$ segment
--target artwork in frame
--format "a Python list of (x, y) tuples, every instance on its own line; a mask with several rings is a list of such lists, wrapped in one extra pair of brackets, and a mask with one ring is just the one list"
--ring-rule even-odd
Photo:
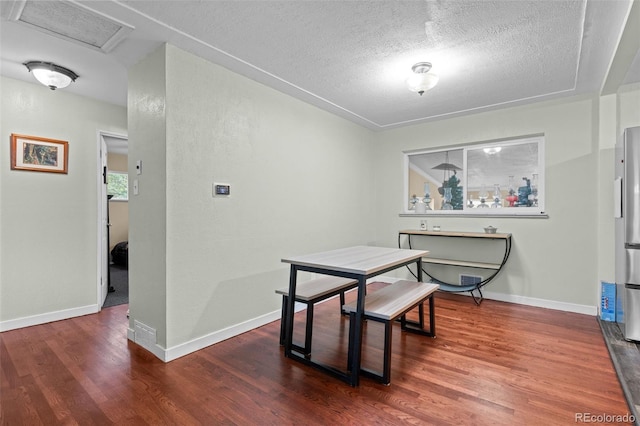
[(68, 171), (68, 142), (64, 141), (40, 137), (15, 134), (11, 134), (11, 170), (23, 170), (66, 174)]

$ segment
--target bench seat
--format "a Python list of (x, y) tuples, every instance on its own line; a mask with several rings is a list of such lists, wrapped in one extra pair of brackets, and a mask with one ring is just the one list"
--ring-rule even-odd
[[(385, 384), (390, 384), (390, 368), (392, 327), (392, 322), (399, 318), (402, 330), (427, 336), (435, 337), (435, 315), (433, 294), (440, 288), (438, 284), (400, 280), (365, 296), (364, 318), (384, 323), (385, 328), (384, 361), (382, 374), (363, 369), (363, 373)], [(356, 321), (356, 302), (343, 305), (343, 310), (349, 313), (351, 322)], [(428, 330), (424, 330), (424, 315), (423, 302), (429, 299), (429, 313), (430, 325)], [(419, 321), (407, 321), (405, 315), (415, 307), (419, 307)], [(354, 327), (350, 327), (350, 346), (354, 339), (353, 333)]]
[[(340, 303), (341, 309), (345, 303), (344, 292), (358, 286), (358, 281), (353, 279), (333, 276), (323, 276), (304, 282), (296, 283), (295, 301), (307, 304), (307, 309), (304, 347), (293, 344), (294, 348), (308, 356), (311, 354), (311, 348), (313, 317), (313, 307), (315, 303), (329, 298), (338, 295), (340, 296)], [(287, 316), (287, 311), (289, 292), (289, 287), (277, 289), (276, 293), (282, 295), (283, 299), (281, 320), (280, 341), (280, 345), (284, 344), (285, 319)]]

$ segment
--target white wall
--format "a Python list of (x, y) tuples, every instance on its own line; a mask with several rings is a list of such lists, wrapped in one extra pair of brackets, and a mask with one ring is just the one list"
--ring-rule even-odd
[[(286, 256), (372, 242), (375, 234), (373, 215), (377, 207), (372, 132), (173, 47), (167, 46), (137, 66), (130, 84), (130, 92), (135, 100), (143, 98), (142, 79), (162, 78), (151, 71), (166, 69), (166, 151), (150, 151), (140, 144), (157, 143), (162, 126), (159, 113), (156, 125), (132, 126), (146, 114), (143, 102), (129, 107), (130, 172), (134, 160), (143, 159), (143, 174), (140, 178), (140, 195), (131, 200), (130, 264), (137, 272), (130, 274), (130, 288), (164, 286), (166, 306), (166, 323), (159, 314), (151, 315), (147, 301), (134, 292), (130, 298), (131, 321), (138, 320), (157, 329), (159, 349), (169, 351), (193, 341), (210, 342), (215, 334), (266, 315), (279, 315), (281, 300), (273, 290), (287, 285), (289, 269), (280, 259)], [(162, 167), (166, 170), (166, 227), (156, 218), (150, 218), (143, 201), (151, 179), (163, 180)], [(156, 251), (139, 249), (138, 229), (156, 230)], [(149, 269), (160, 260), (162, 244), (166, 244), (166, 279), (149, 282), (157, 273)], [(213, 182), (231, 183), (231, 195), (228, 199), (211, 197)], [(152, 99), (163, 98), (159, 84), (146, 95)], [(152, 299), (153, 309), (162, 309), (156, 295), (145, 294)], [(158, 63), (165, 50), (164, 66)], [(138, 208), (146, 211), (134, 214)], [(165, 212), (156, 211), (160, 218)]]
[(419, 218), (398, 217), (402, 204), (402, 151), (428, 147), (437, 147), (541, 133), (545, 135), (546, 208), (549, 219), (503, 218), (447, 218), (429, 219), (431, 225), (437, 223), (447, 230), (482, 231), (483, 227), (491, 224), (503, 232), (513, 233), (513, 247), (510, 259), (501, 274), (484, 289), (488, 291), (508, 295), (507, 300), (520, 297), (553, 301), (576, 306), (576, 310), (597, 305), (598, 264), (597, 260), (598, 186), (599, 178), (598, 98), (579, 98), (506, 109), (388, 131), (382, 135), (376, 154), (375, 166), (381, 173), (380, 179), (377, 223), (379, 245), (390, 245), (396, 243), (398, 229), (419, 228)]
[[(97, 130), (126, 133), (127, 124), (125, 108), (99, 102), (67, 93), (63, 90), (52, 91), (41, 85), (28, 83), (2, 77), (1, 123), (0, 202), (2, 214), (0, 222), (0, 330), (4, 330), (97, 311), (98, 255), (98, 196), (97, 192), (98, 160)], [(10, 137), (12, 133), (69, 141), (69, 157), (68, 174), (57, 174), (10, 170)]]

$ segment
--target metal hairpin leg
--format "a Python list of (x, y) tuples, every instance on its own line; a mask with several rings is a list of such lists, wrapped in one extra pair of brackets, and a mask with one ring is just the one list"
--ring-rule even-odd
[[(476, 305), (480, 305), (483, 299), (483, 295), (481, 289), (481, 287), (476, 287), (476, 288), (470, 291), (470, 295), (471, 295)], [(479, 296), (474, 295), (474, 291), (477, 291), (479, 295)]]

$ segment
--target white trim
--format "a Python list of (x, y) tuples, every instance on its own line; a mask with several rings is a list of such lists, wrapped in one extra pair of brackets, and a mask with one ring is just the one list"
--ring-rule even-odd
[(102, 192), (102, 140), (103, 131), (97, 130), (97, 177), (96, 181), (97, 207), (97, 286), (96, 297), (99, 308), (98, 310), (101, 310), (102, 298), (102, 290), (103, 256), (106, 255), (102, 246), (103, 225)]
[(589, 305), (581, 305), (572, 303), (556, 301), (552, 300), (535, 298), (523, 296), (491, 292), (483, 292), (484, 298), (494, 300), (530, 306), (557, 310), (595, 316), (597, 315), (597, 307)]
[[(545, 147), (546, 139), (544, 133), (511, 137), (430, 148), (408, 150), (403, 152), (404, 176), (402, 209), (400, 215), (415, 214), (409, 207), (408, 202), (411, 196), (409, 192), (410, 178), (410, 170), (416, 171), (410, 161), (410, 156), (428, 154), (445, 153), (455, 151), (462, 151), (462, 169), (459, 177), (463, 190), (463, 208), (459, 210), (430, 210), (426, 213), (419, 215), (434, 216), (468, 216), (515, 217), (523, 215), (530, 216), (546, 215), (545, 208), (546, 189), (545, 184)], [(500, 209), (475, 209), (467, 207), (468, 191), (472, 190), (467, 181), (469, 169), (467, 162), (469, 151), (481, 149), (487, 147), (504, 146), (514, 146), (536, 143), (538, 150), (537, 167), (539, 200), (537, 207), (527, 207)]]
[(9, 320), (0, 322), (0, 332), (8, 331), (21, 328), (44, 324), (46, 323), (63, 320), (95, 313), (99, 312), (99, 307), (97, 304), (91, 305), (57, 311)]
[(165, 350), (163, 361), (168, 362), (196, 351), (244, 333), (272, 322), (280, 319), (281, 311), (279, 308), (278, 310), (258, 317), (203, 336)]
[[(167, 355), (167, 351), (157, 344), (151, 345), (146, 345), (141, 342), (135, 342), (135, 330), (128, 328), (127, 335), (128, 339), (147, 350), (161, 360), (165, 362), (169, 362), (171, 360), (166, 359)], [(201, 349), (203, 348), (198, 348)]]
[[(567, 302), (563, 302), (517, 295), (483, 291), (483, 297), (487, 299), (529, 306), (551, 309), (588, 315), (597, 316), (599, 307), (590, 305), (581, 305)], [(385, 282), (392, 283), (402, 279), (391, 277), (379, 276), (368, 281), (371, 282)], [(471, 296), (469, 292), (463, 292), (461, 293), (454, 293), (467, 296)]]
[[(103, 218), (102, 209), (103, 205), (106, 201), (102, 198), (102, 184), (103, 180), (102, 159), (102, 143), (105, 136), (113, 138), (128, 139), (128, 135), (124, 134), (101, 130), (97, 130), (97, 174), (96, 187), (98, 196), (97, 199), (97, 236), (98, 234), (97, 243), (97, 298), (98, 312), (102, 307), (102, 272), (103, 257), (108, 255), (108, 251), (104, 248), (102, 243), (103, 223), (107, 218)], [(107, 151), (104, 153), (105, 157), (108, 153), (108, 146)], [(105, 164), (109, 163), (105, 158)]]
[[(247, 321), (223, 329), (175, 346), (168, 349), (164, 349), (157, 345), (150, 347), (141, 346), (148, 350), (157, 357), (165, 362), (169, 362), (225, 340), (239, 335), (277, 320), (281, 319), (281, 309), (277, 310)], [(391, 283), (397, 281), (399, 278), (391, 277), (379, 276), (367, 281), (369, 282), (386, 282)], [(135, 343), (135, 331), (128, 327), (127, 334), (127, 338)], [(306, 309), (306, 304), (296, 303), (295, 312)], [(324, 301), (318, 302), (323, 303)]]

